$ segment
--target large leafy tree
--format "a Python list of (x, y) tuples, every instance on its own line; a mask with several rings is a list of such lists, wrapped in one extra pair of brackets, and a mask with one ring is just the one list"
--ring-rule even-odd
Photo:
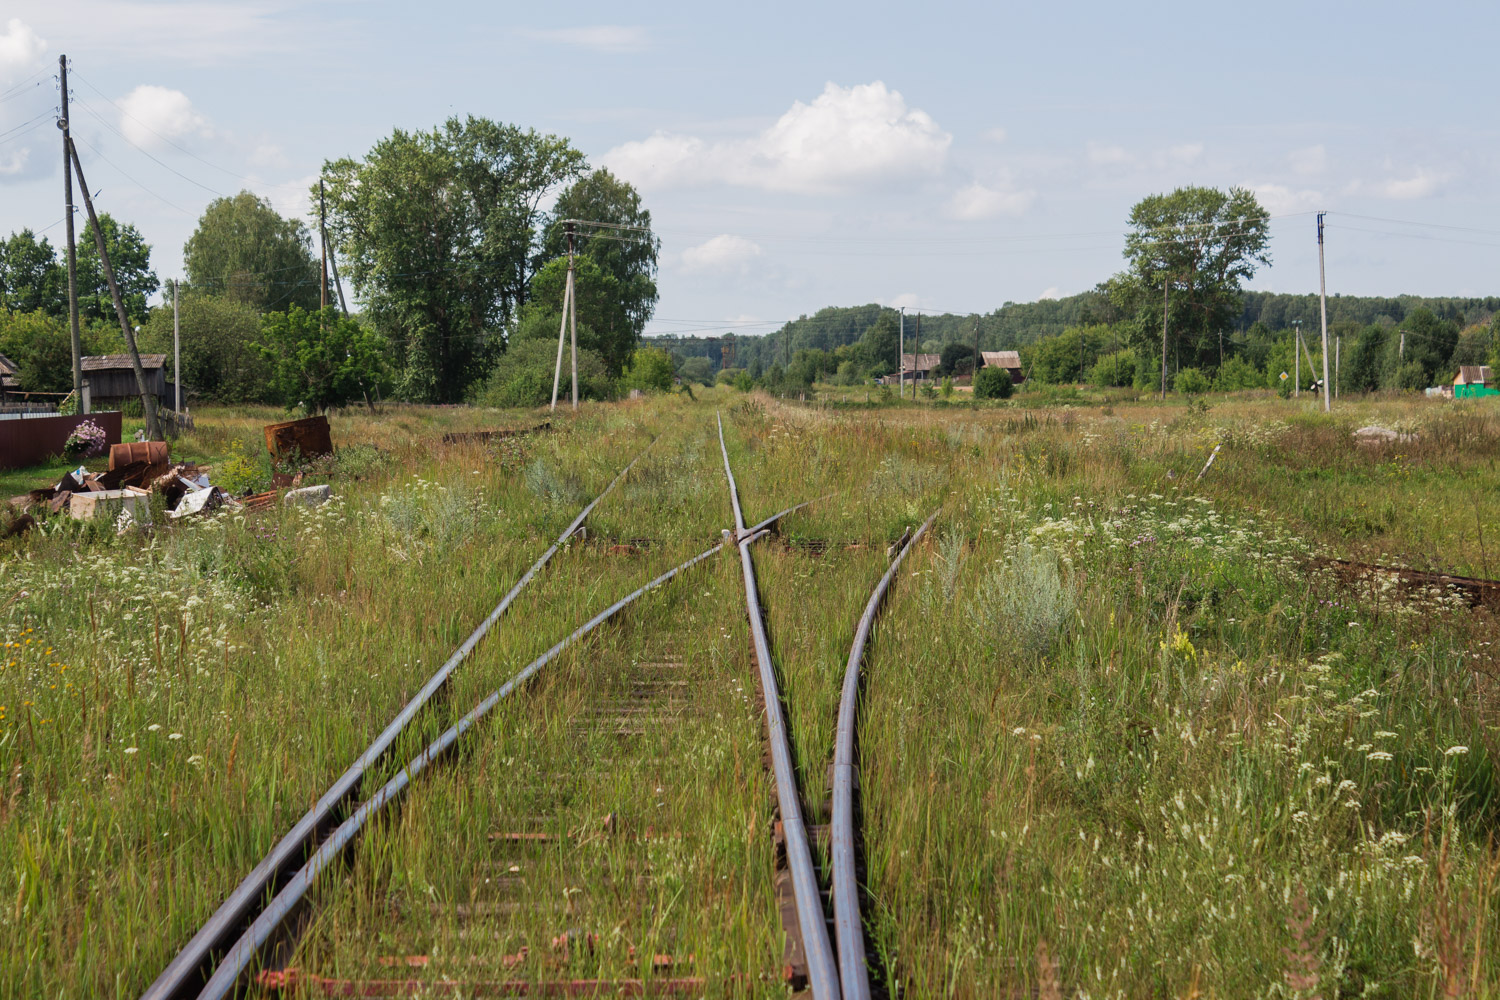
[[(219, 402), (235, 403), (273, 400), (269, 386), (272, 365), (255, 345), (261, 338), (260, 314), (253, 305), (226, 297), (203, 294), (196, 286), (184, 290), (179, 301), (183, 384), (199, 396)], [(173, 354), (173, 311), (169, 302), (152, 310), (138, 338), (141, 351)]]
[(10, 312), (29, 312), (41, 310), (53, 315), (67, 315), (66, 272), (46, 237), (38, 240), (30, 229), (24, 229), (0, 243), (0, 305)]
[(264, 314), (258, 347), (271, 366), (270, 388), (290, 408), (301, 408), (312, 414), (334, 407), (375, 398), (378, 390), (388, 390), (390, 383), (379, 336), (363, 328), (357, 320), (340, 315), (333, 307), (311, 312), (295, 306), (288, 311)]
[(607, 316), (588, 318), (606, 340), (630, 343), (619, 360), (622, 367), (649, 320), (659, 299), (656, 283), (660, 242), (651, 232), (651, 216), (634, 187), (600, 168), (577, 180), (557, 198), (542, 245), (542, 266), (565, 256), (567, 249), (566, 220), (580, 220), (604, 224), (597, 226), (575, 226), (574, 249), (597, 264), (601, 273), (613, 279), (611, 287), (612, 305)]
[(65, 392), (72, 388), (71, 341), (66, 321), (40, 310), (29, 312), (0, 313), (0, 351), (17, 364), (19, 384), (25, 389), (42, 392)]
[(527, 298), (528, 285), (540, 259), (537, 239), (545, 196), (586, 169), (583, 156), (564, 139), (474, 117), (452, 119), (430, 132), (395, 131), (360, 160), (346, 159), (327, 164), (330, 238), (348, 264), (349, 278), (394, 354), (398, 391), (407, 398), (432, 402), (458, 402), (472, 382), (482, 377), (504, 344), (499, 332)]
[(1131, 210), (1125, 252), (1129, 268), (1110, 282), (1111, 298), (1134, 321), (1125, 325), (1144, 357), (1161, 357), (1163, 290), (1169, 293), (1167, 343), (1168, 369), (1197, 366), (1217, 367), (1220, 355), (1220, 338), (1228, 333), (1241, 312), (1240, 286), (1262, 266), (1270, 266), (1268, 215), (1250, 190), (1187, 187), (1143, 199)]
[[(128, 318), (134, 323), (142, 322), (147, 314), (147, 298), (159, 289), (159, 280), (150, 265), (150, 246), (132, 224), (119, 224), (108, 212), (99, 216), (100, 228)], [(85, 321), (98, 320), (114, 323), (116, 316), (107, 281), (92, 234), (85, 232), (79, 238), (77, 248), (77, 285), (80, 315)]]
[(184, 248), (184, 264), (189, 283), (199, 291), (246, 304), (257, 310), (285, 309), (295, 304), (312, 310), (320, 305), (320, 266), (312, 251), (312, 241), (306, 226), (299, 221), (282, 217), (266, 200), (244, 190), (235, 196), (216, 199), (208, 205)]

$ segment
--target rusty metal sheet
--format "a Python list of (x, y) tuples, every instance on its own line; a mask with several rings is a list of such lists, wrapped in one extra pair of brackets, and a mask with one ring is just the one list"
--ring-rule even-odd
[(114, 444), (110, 447), (108, 469), (112, 471), (134, 463), (143, 462), (150, 466), (162, 465), (164, 471), (170, 460), (169, 445), (164, 441), (146, 441)]
[(264, 432), (267, 449), (274, 459), (286, 459), (295, 453), (306, 459), (333, 454), (329, 423), (326, 416), (320, 415), (312, 417), (264, 426)]

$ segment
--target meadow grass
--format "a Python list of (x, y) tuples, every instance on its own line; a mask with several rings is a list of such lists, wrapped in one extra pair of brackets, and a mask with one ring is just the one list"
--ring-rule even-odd
[[(1396, 399), (1346, 400), (1332, 416), (1276, 398), (1234, 398), (1193, 406), (1101, 397), (1090, 405), (790, 402), (724, 389), (558, 412), (549, 431), (485, 444), (441, 445), (444, 431), (534, 427), (546, 413), (406, 407), (334, 415), (339, 456), (310, 467), (340, 498), (324, 508), (212, 517), (146, 536), (58, 519), (5, 544), (0, 616), (0, 994), (136, 996), (238, 880), (365, 745), (581, 507), (654, 438), (643, 460), (534, 584), (365, 787), (373, 790), (458, 715), (591, 613), (715, 541), (731, 519), (712, 414), (719, 408), (749, 522), (826, 493), (753, 550), (810, 821), (823, 822), (838, 690), (855, 621), (896, 537), (941, 507), (936, 528), (903, 567), (871, 644), (860, 721), (870, 937), (889, 988), (909, 996), (1488, 996), (1500, 981), (1495, 962), (1494, 617), (1449, 593), (1352, 586), (1308, 560), (1323, 554), (1490, 576), (1500, 532), (1494, 407)], [(730, 550), (641, 601), (511, 696), (324, 880), (294, 965), (329, 976), (451, 979), (705, 976), (708, 994), (781, 995), (770, 807), (738, 564)], [(204, 412), (173, 455), (221, 464), (234, 456), (268, 479), (259, 427), (281, 413), (242, 408)], [(1417, 435), (1396, 446), (1359, 447), (1349, 432), (1371, 422)], [(1216, 443), (1222, 451), (1201, 483), (1194, 478)], [(398, 972), (378, 960), (428, 959)]]

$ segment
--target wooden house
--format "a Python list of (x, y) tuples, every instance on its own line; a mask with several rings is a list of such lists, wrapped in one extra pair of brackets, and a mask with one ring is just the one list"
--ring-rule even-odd
[[(84, 378), (89, 382), (91, 405), (95, 409), (118, 406), (124, 399), (139, 399), (139, 393), (129, 353), (99, 356), (84, 356), (81, 363)], [(145, 373), (147, 391), (154, 395), (160, 404), (167, 395), (167, 383), (165, 378), (166, 354), (140, 354), (140, 360)]]
[(901, 374), (908, 384), (917, 383), (930, 380), (941, 363), (941, 356), (937, 354), (918, 354), (901, 354)]
[(999, 367), (1008, 370), (1013, 384), (1018, 384), (1024, 381), (1020, 359), (1018, 351), (1011, 350), (1007, 351), (981, 351), (982, 367)]
[(1462, 365), (1453, 381), (1452, 395), (1456, 398), (1471, 398), (1500, 395), (1500, 390), (1490, 384), (1493, 380), (1490, 367), (1486, 365)]

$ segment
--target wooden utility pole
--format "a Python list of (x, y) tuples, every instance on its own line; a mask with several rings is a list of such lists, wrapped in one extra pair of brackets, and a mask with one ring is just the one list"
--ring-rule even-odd
[[(179, 416), (182, 412), (182, 391), (180, 345), (180, 335), (179, 292), (180, 280), (173, 280), (173, 315), (174, 375), (174, 410)], [(177, 425), (181, 428), (181, 420)]]
[(70, 101), (67, 78), (67, 56), (59, 55), (59, 68), (61, 103), (61, 115), (57, 124), (63, 135), (63, 151), (67, 274), (73, 385), (73, 391), (78, 414), (87, 414), (82, 388), (82, 349), (77, 295), (75, 227), (72, 191), (72, 169), (69, 161), (70, 137), (69, 108)]
[(104, 238), (75, 146), (69, 139), (68, 150), (79, 184), (115, 309), (128, 350), (142, 403), (147, 439), (159, 441), (162, 437), (157, 414), (155, 397), (148, 391), (145, 374), (141, 362), (133, 330), (129, 322), (108, 253)]
[(337, 269), (336, 255), (331, 253), (326, 228), (326, 215), (323, 179), (320, 176), (320, 238), (324, 262), (322, 281), (322, 299), (325, 306), (327, 298), (327, 272), (331, 269), (335, 284), (341, 311), (347, 319), (348, 313), (347, 304)]
[(1320, 278), (1320, 305), (1324, 405), (1325, 412), (1331, 412), (1331, 401), (1329, 379), (1328, 340), (1326, 298), (1326, 280), (1324, 264), (1324, 212), (1318, 212), (1317, 217), (1317, 226)]
[(973, 383), (973, 379), (977, 378), (979, 367), (980, 354), (979, 347), (979, 320), (976, 315), (974, 326), (974, 349), (973, 368), (971, 374), (971, 386)]
[(1161, 369), (1161, 401), (1165, 401), (1167, 382), (1167, 347), (1170, 276), (1164, 275), (1164, 301)]
[[(324, 181), (320, 176), (319, 188), (320, 196), (319, 212), (321, 243), (320, 272), (320, 314), (327, 306), (327, 283), (328, 275), (325, 215)], [(320, 316), (320, 327), (322, 321)]]
[(576, 284), (574, 248), (574, 224), (570, 221), (567, 225), (568, 254), (569, 264), (567, 282), (572, 303), (569, 321), (570, 325), (571, 360), (572, 372), (572, 409), (577, 412), (579, 404), (578, 365), (578, 352), (576, 322)]

